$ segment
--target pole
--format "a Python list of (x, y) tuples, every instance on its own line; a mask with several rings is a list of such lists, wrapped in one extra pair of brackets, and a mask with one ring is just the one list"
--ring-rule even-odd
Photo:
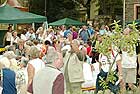
[(35, 23), (32, 23), (32, 27), (35, 31)]
[(123, 0), (123, 30), (125, 27), (125, 5), (126, 7), (125, 3), (126, 4), (125, 1), (126, 0)]
[(46, 0), (45, 1), (45, 16), (47, 16), (46, 13)]

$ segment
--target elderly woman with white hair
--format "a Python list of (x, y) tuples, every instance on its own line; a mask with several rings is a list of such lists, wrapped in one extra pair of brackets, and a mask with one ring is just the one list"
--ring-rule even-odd
[(27, 66), (28, 78), (28, 84), (29, 86), (32, 82), (34, 75), (41, 69), (45, 67), (45, 63), (40, 59), (39, 58), (40, 52), (37, 47), (33, 46), (32, 46), (29, 52), (30, 54), (30, 61), (29, 61)]
[(15, 53), (12, 51), (7, 51), (2, 55), (5, 57), (7, 57), (10, 62), (10, 69), (15, 70), (13, 71), (17, 71), (18, 67), (16, 66), (18, 65), (17, 62), (19, 62), (15, 59), (16, 57)]
[[(27, 92), (27, 86), (26, 88), (27, 84), (27, 74), (26, 76), (27, 72), (26, 74), (27, 70), (26, 72), (27, 69), (23, 70), (24, 69), (20, 68), (20, 66), (18, 66), (16, 58), (15, 60), (16, 56), (13, 51), (7, 51), (2, 55), (5, 57), (9, 60), (10, 64), (9, 68), (15, 72), (16, 76), (16, 82), (17, 94), (26, 94)], [(21, 63), (20, 64), (21, 66)]]
[(3, 87), (2, 92), (2, 94), (17, 94), (16, 84), (15, 79), (16, 79), (16, 75), (15, 72), (10, 69), (10, 62), (7, 57), (2, 56), (0, 59), (0, 63), (1, 77), (2, 89)]

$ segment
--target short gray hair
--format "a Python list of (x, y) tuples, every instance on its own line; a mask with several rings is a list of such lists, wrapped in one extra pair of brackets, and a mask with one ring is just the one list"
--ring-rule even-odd
[(7, 51), (2, 55), (8, 58), (9, 59), (16, 58), (16, 56), (14, 52), (12, 51)]
[(49, 47), (49, 48), (46, 55), (47, 63), (54, 63), (56, 59), (57, 60), (59, 58), (58, 53), (55, 49), (54, 47)]
[(76, 45), (77, 46), (81, 45), (80, 44), (79, 40), (75, 39), (71, 41), (73, 42), (72, 43)]
[(11, 66), (9, 59), (7, 57), (1, 56), (0, 59), (0, 69), (5, 68), (10, 68), (10, 64)]
[(34, 58), (38, 58), (40, 54), (40, 52), (38, 48), (34, 46), (32, 46), (29, 51), (29, 54), (31, 58), (36, 57)]

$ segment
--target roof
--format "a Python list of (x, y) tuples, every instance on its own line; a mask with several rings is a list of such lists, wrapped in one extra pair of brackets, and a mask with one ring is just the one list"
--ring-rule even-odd
[(83, 25), (84, 25), (86, 24), (79, 21), (68, 18), (63, 18), (65, 19), (61, 19), (57, 21), (50, 23), (48, 24), (54, 26), (67, 25), (80, 25), (78, 26)]
[(12, 24), (17, 23), (35, 23), (44, 22), (48, 19), (44, 16), (38, 15), (32, 13), (20, 11), (21, 10), (12, 7), (7, 4), (0, 6), (0, 23), (8, 23)]

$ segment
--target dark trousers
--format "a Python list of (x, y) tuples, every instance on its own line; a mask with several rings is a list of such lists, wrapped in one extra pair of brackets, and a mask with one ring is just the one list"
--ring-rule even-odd
[(11, 41), (5, 41), (5, 46), (10, 45)]
[[(103, 86), (100, 84), (102, 83), (100, 78), (103, 78), (104, 82), (106, 80), (108, 72), (105, 72), (101, 69), (100, 73), (97, 75), (96, 86), (96, 92), (97, 94), (99, 90), (104, 90)], [(118, 81), (118, 78), (116, 74), (118, 73), (116, 71), (114, 75), (114, 76), (116, 79), (115, 78), (114, 83), (110, 82), (107, 83), (108, 88), (106, 89), (111, 89), (109, 90), (115, 94), (118, 94), (119, 90), (119, 85), (115, 85), (116, 81)]]

